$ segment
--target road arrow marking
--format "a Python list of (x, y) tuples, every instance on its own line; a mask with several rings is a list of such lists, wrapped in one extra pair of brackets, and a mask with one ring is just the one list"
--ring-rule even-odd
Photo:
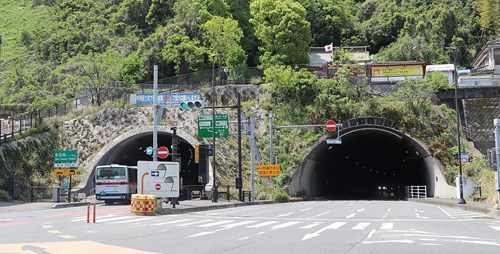
[(355, 213), (348, 215), (344, 218), (348, 219), (353, 217), (357, 214)]
[(307, 211), (313, 208), (303, 208), (305, 209), (301, 209), (300, 212)]
[(345, 222), (336, 222), (319, 230), (311, 234), (306, 234), (302, 239), (302, 241), (306, 240), (319, 236), (321, 232), (322, 232), (329, 229), (337, 229), (347, 223)]

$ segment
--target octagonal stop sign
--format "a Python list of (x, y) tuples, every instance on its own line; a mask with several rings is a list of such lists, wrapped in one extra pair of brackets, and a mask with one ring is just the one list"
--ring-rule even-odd
[(337, 127), (336, 124), (336, 122), (332, 120), (328, 120), (326, 124), (326, 130), (329, 131), (335, 131)]

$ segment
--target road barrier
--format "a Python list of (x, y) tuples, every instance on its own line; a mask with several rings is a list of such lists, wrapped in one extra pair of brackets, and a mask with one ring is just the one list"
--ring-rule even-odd
[[(91, 204), (87, 204), (87, 223), (90, 223), (91, 205)], [(96, 204), (93, 204), (93, 223), (96, 223)]]
[(156, 196), (154, 195), (132, 194), (131, 205), (131, 213), (138, 214), (155, 214), (156, 208)]
[(407, 186), (407, 197), (410, 198), (424, 198), (424, 200), (427, 196), (427, 190), (425, 185), (421, 185), (419, 186)]

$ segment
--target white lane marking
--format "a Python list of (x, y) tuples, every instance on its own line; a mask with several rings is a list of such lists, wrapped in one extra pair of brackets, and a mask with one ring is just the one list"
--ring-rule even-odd
[(176, 225), (177, 226), (187, 226), (196, 224), (201, 223), (212, 221), (214, 220), (208, 219), (206, 220), (204, 220), (192, 222)]
[(364, 223), (359, 223), (351, 229), (356, 230), (364, 230), (369, 224), (370, 226), (370, 223), (366, 223), (362, 222)]
[(500, 226), (488, 226), (491, 228), (495, 230), (500, 231)]
[(289, 226), (290, 226), (300, 223), (299, 221), (289, 221), (291, 222), (287, 222), (282, 224), (276, 225), (271, 228), (271, 230), (274, 230), (288, 227)]
[(74, 236), (68, 235), (59, 235), (61, 238), (70, 239), (76, 238)]
[(362, 209), (358, 209), (357, 212), (361, 212), (365, 210), (365, 208), (360, 208)]
[(390, 212), (392, 208), (388, 208), (388, 209), (384, 215), (383, 218), (384, 219), (387, 217)]
[(328, 212), (321, 213), (317, 215), (307, 218), (310, 219), (322, 216), (326, 214), (332, 212), (330, 211), (326, 211)]
[(278, 217), (282, 217), (291, 215), (295, 213), (296, 212), (292, 212), (288, 213), (282, 214), (275, 216)]
[(265, 234), (267, 232), (263, 231), (262, 232), (256, 233), (256, 235)]
[(131, 218), (135, 218), (135, 216), (122, 216), (120, 217), (115, 217), (104, 219), (96, 219), (97, 222), (106, 222), (120, 220), (127, 220)]
[(11, 221), (14, 219), (0, 219), (0, 222), (6, 222)]
[(314, 222), (316, 223), (312, 223), (308, 225), (301, 227), (299, 228), (306, 229), (310, 229), (323, 223), (321, 222)]
[[(85, 221), (87, 220), (87, 216), (79, 216), (81, 217), (76, 217), (72, 219), (72, 222)], [(115, 217), (115, 215), (111, 214), (106, 214), (108, 215), (96, 216), (96, 220), (97, 218), (101, 220), (102, 219), (110, 218), (111, 217)]]
[(305, 234), (303, 238), (302, 237), (302, 241), (306, 240), (319, 236), (321, 232), (322, 232), (329, 229), (337, 229), (347, 223), (345, 222), (336, 222), (319, 230), (311, 234)]
[(237, 210), (236, 211), (220, 212), (214, 213), (210, 213), (204, 214), (208, 216), (218, 215), (222, 215), (234, 213), (240, 212)]
[(500, 243), (496, 242), (488, 241), (478, 241), (462, 240), (455, 240), (458, 242), (465, 243), (469, 243), (485, 245), (500, 246)]
[(258, 228), (266, 226), (272, 224), (277, 223), (277, 221), (266, 221), (268, 222), (263, 222), (255, 225), (247, 226), (245, 227), (248, 228)]
[(157, 226), (169, 224), (179, 223), (180, 222), (190, 221), (193, 219), (181, 219), (179, 220), (170, 221), (155, 223), (150, 225), (152, 225)]
[(370, 239), (376, 231), (374, 228), (373, 230), (371, 230), (367, 237), (367, 239)]
[(129, 220), (123, 221), (115, 221), (109, 223), (116, 224), (129, 223), (143, 221), (150, 220), (154, 218), (138, 218), (136, 219)]
[(366, 244), (372, 244), (389, 243), (406, 243), (410, 244), (415, 243), (414, 241), (410, 240), (386, 240), (384, 241), (364, 241), (361, 243)]
[(253, 221), (251, 220), (249, 221), (245, 221), (233, 223), (232, 224), (222, 225), (221, 227), (227, 228), (231, 228), (244, 225), (249, 224), (256, 222), (257, 221)]
[(355, 213), (345, 216), (346, 219), (349, 219), (355, 216), (357, 214)]
[(239, 240), (245, 240), (251, 237), (243, 237), (238, 239)]
[(202, 232), (188, 236), (185, 238), (190, 238), (194, 237), (203, 236), (211, 234), (214, 234), (216, 232), (229, 229), (230, 228), (220, 228), (212, 231), (208, 231)]
[(444, 213), (446, 213), (444, 214), (453, 219), (455, 219), (455, 217), (454, 217), (449, 213), (442, 208), (441, 207), (437, 207)]
[(394, 224), (395, 223), (383, 223), (380, 228), (382, 230), (391, 230), (393, 228)]
[(45, 229), (52, 228), (52, 225), (43, 225), (41, 226)]
[(228, 220), (224, 220), (222, 221), (218, 221), (206, 224), (200, 225), (197, 226), (199, 227), (208, 227), (215, 226), (228, 223), (232, 222), (234, 221)]
[(313, 208), (311, 207), (307, 208), (305, 208), (300, 210), (300, 212), (307, 211)]
[(53, 234), (57, 234), (62, 233), (60, 231), (56, 230), (48, 230), (48, 232)]
[(417, 213), (416, 216), (418, 219), (429, 219), (429, 217), (423, 216), (419, 216), (421, 215)]

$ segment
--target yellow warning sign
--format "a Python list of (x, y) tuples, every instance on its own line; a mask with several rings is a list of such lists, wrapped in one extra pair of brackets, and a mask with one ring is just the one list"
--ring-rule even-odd
[(269, 164), (267, 165), (259, 165), (258, 168), (258, 172), (259, 176), (279, 176), (280, 174), (280, 165), (278, 164)]
[(55, 168), (54, 171), (53, 171), (56, 176), (63, 176), (74, 175), (78, 174), (78, 170), (77, 169), (69, 168), (71, 169), (65, 168), (67, 169), (59, 168)]

